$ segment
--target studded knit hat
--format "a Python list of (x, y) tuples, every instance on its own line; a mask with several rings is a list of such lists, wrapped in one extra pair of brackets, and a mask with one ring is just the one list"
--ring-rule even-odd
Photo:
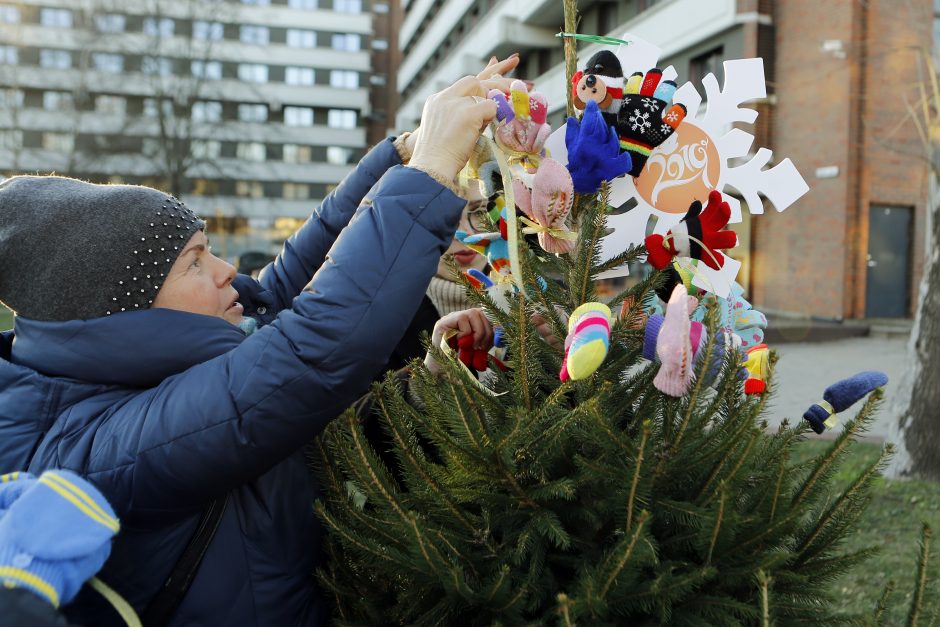
[(169, 270), (192, 235), (205, 228), (205, 223), (183, 204), (171, 196), (151, 188), (127, 185), (99, 185), (59, 176), (17, 176), (0, 183), (0, 301), (19, 315), (36, 320), (61, 321), (93, 318), (150, 307)]

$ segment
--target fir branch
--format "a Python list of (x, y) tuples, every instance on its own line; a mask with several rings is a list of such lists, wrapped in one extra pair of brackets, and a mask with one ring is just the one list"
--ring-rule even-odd
[(383, 552), (372, 547), (361, 541), (356, 533), (351, 533), (345, 526), (340, 524), (325, 507), (321, 501), (315, 504), (315, 510), (323, 522), (346, 542), (348, 546), (354, 547), (366, 554), (368, 554), (380, 560), (400, 565), (390, 554)]
[[(752, 434), (751, 438), (747, 444), (744, 450), (739, 456), (737, 463), (722, 481), (730, 484), (733, 480), (742, 466), (748, 458), (753, 447), (763, 435), (760, 430), (755, 429)], [(710, 495), (706, 502), (707, 504), (712, 498)]]
[(780, 496), (784, 477), (788, 471), (789, 450), (785, 450), (782, 458), (780, 461), (772, 499), (771, 510), (769, 516), (769, 522), (773, 522)]
[(706, 558), (706, 565), (710, 565), (714, 548), (717, 542), (720, 530), (724, 517), (725, 502), (727, 497), (727, 493), (723, 483), (720, 489), (720, 495), (718, 511), (715, 524)]
[(556, 598), (558, 606), (558, 612), (561, 613), (565, 627), (575, 627), (575, 623), (571, 619), (570, 609), (573, 603), (565, 593), (559, 593)]
[[(599, 598), (601, 601), (606, 597), (610, 589), (629, 561), (632, 556), (636, 545), (642, 533), (644, 527), (650, 516), (650, 512), (645, 510), (639, 515), (634, 533), (629, 542), (624, 546), (622, 554), (613, 567), (600, 591)], [(610, 568), (609, 562), (613, 554), (605, 561), (602, 571)]]
[(527, 338), (528, 334), (528, 316), (523, 298), (518, 298), (516, 305), (516, 327), (520, 332), (521, 337), (518, 346), (519, 354), (517, 358), (516, 375), (515, 380), (520, 384), (523, 404), (527, 412), (532, 410), (532, 406), (531, 391), (529, 386), (531, 374), (527, 369), (529, 355)]
[(887, 609), (887, 601), (891, 593), (894, 591), (895, 585), (895, 581), (889, 581), (885, 586), (884, 590), (877, 603), (873, 614), (872, 625), (882, 625), (882, 618)]
[(616, 269), (635, 261), (647, 253), (644, 245), (632, 245), (622, 252), (596, 266), (593, 270), (593, 274), (601, 274), (608, 271)]
[(770, 587), (773, 580), (768, 576), (762, 568), (757, 574), (760, 590), (762, 627), (771, 627), (770, 604)]
[(651, 421), (645, 420), (642, 425), (641, 438), (637, 453), (634, 472), (628, 497), (627, 505), (626, 526), (627, 532), (632, 527), (633, 511), (635, 502), (635, 498), (644, 459), (645, 447), (651, 431)]
[(924, 523), (922, 528), (921, 549), (918, 562), (918, 568), (914, 593), (906, 623), (907, 627), (917, 627), (918, 622), (921, 614), (924, 610), (924, 596), (927, 584), (930, 555), (930, 548), (932, 536), (932, 531), (929, 525)]
[(407, 521), (409, 518), (390, 489), (382, 480), (376, 472), (373, 466), (371, 457), (366, 449), (369, 445), (362, 438), (358, 420), (354, 415), (347, 415), (346, 420), (346, 425), (351, 436), (355, 451), (361, 463), (360, 469), (364, 469), (371, 484), (382, 496), (386, 502), (403, 520)]
[[(572, 78), (576, 72), (577, 62), (577, 48), (576, 39), (572, 37), (565, 37), (564, 42), (565, 65), (566, 71), (566, 85), (571, 85)], [(577, 0), (564, 0), (563, 7), (565, 32), (570, 33), (576, 33), (578, 24)], [(567, 116), (575, 116), (575, 111), (571, 89), (566, 89), (567, 97)]]

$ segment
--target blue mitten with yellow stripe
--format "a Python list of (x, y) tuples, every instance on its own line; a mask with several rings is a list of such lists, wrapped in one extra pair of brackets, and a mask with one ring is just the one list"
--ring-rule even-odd
[(111, 507), (97, 489), (75, 474), (65, 470), (45, 471), (38, 479), (27, 473), (13, 473), (0, 476), (0, 584), (9, 587), (29, 589), (56, 607), (70, 602), (84, 583), (102, 567), (110, 553), (112, 537), (119, 531), (119, 524)]
[(888, 378), (886, 374), (876, 371), (865, 371), (831, 385), (825, 390), (822, 401), (813, 405), (802, 415), (809, 423), (814, 432), (821, 434), (828, 428), (836, 427), (837, 421), (836, 414), (844, 411), (856, 402), (878, 388), (882, 387), (888, 383)]

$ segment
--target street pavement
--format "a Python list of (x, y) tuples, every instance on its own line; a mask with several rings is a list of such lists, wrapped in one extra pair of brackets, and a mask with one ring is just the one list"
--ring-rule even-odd
[[(885, 400), (867, 437), (882, 441), (888, 438), (894, 417), (889, 414), (900, 378), (907, 366), (907, 336), (895, 335), (885, 337), (861, 337), (824, 342), (782, 343), (771, 347), (780, 355), (775, 372), (775, 393), (765, 414), (772, 427), (777, 425), (786, 417), (792, 422), (799, 420), (810, 405), (821, 400), (826, 387), (839, 380), (865, 370), (879, 370), (888, 375), (889, 382), (885, 389)], [(843, 422), (854, 415), (851, 409), (841, 416)]]

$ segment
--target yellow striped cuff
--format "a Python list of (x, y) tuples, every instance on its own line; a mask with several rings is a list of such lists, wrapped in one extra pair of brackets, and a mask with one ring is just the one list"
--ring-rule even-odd
[(0, 580), (6, 585), (12, 584), (12, 587), (19, 587), (23, 586), (31, 588), (47, 599), (54, 607), (59, 608), (59, 594), (51, 584), (43, 579), (32, 573), (18, 568), (7, 566), (0, 566)]
[(28, 473), (22, 473), (17, 471), (10, 473), (0, 475), (0, 483), (4, 483), (17, 481), (21, 475), (24, 475)]

